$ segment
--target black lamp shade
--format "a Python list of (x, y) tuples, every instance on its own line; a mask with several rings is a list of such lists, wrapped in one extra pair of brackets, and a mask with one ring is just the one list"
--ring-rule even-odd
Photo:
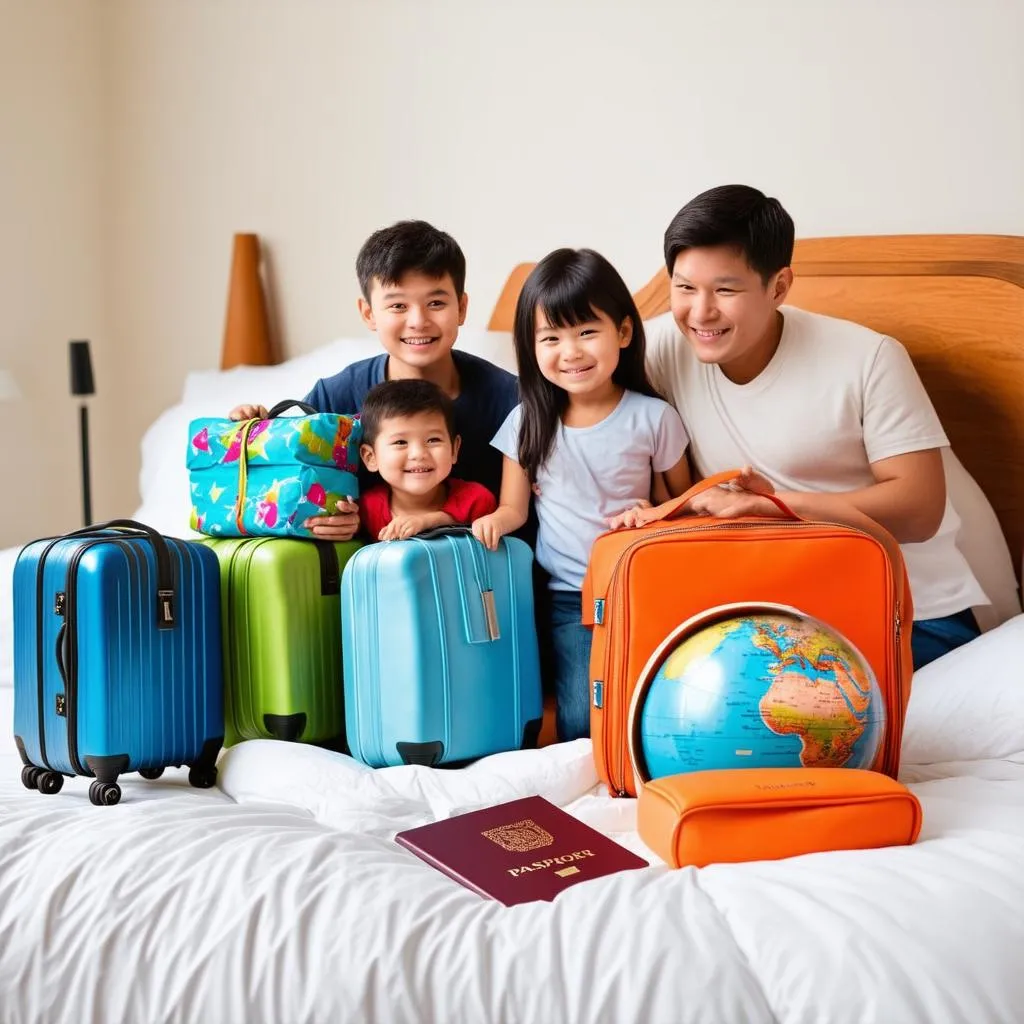
[(95, 393), (95, 387), (88, 340), (69, 341), (70, 388), (72, 396), (91, 395)]

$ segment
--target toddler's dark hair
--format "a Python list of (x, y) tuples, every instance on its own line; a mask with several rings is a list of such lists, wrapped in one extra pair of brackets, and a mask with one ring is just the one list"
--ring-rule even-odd
[(450, 397), (438, 386), (428, 381), (416, 379), (399, 379), (380, 383), (369, 390), (364, 400), (360, 415), (362, 430), (361, 443), (373, 445), (385, 420), (393, 417), (417, 415), (423, 413), (439, 412), (443, 415), (450, 440), (455, 438), (454, 405)]

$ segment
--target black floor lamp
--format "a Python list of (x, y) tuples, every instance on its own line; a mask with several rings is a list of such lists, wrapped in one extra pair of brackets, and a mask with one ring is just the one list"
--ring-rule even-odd
[[(92, 396), (95, 392), (94, 380), (88, 340), (69, 341), (70, 388), (72, 396)], [(88, 413), (87, 404), (83, 399), (79, 409), (79, 423), (81, 462), (83, 525), (88, 526), (92, 523), (89, 446)]]

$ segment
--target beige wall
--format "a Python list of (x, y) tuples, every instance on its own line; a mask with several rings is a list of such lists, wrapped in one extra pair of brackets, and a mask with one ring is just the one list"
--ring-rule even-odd
[[(469, 256), (470, 324), (482, 324), (510, 265), (560, 244), (592, 245), (613, 259), (633, 287), (642, 284), (659, 265), (661, 232), (679, 205), (704, 187), (727, 181), (751, 182), (784, 199), (803, 235), (900, 232), (1024, 232), (1024, 63), (1020, 59), (1024, 6), (1017, 0), (837, 0), (580, 2), (557, 0), (482, 3), (477, 0), (202, 0), (108, 0), (99, 8), (69, 1), (60, 9), (84, 31), (85, 44), (24, 71), (14, 99), (5, 88), (0, 110), (50, 135), (51, 156), (20, 154), (29, 203), (18, 215), (25, 234), (56, 223), (45, 175), (58, 155), (74, 151), (76, 168), (56, 178), (64, 223), (75, 225), (74, 251), (101, 257), (110, 317), (102, 324), (95, 264), (55, 252), (65, 271), (53, 288), (52, 244), (30, 242), (31, 266), (3, 240), (2, 259), (24, 277), (23, 319), (45, 307), (50, 320), (35, 337), (59, 348), (67, 337), (106, 327), (101, 386), (96, 415), (117, 416), (125, 440), (97, 461), (98, 512), (129, 511), (136, 502), (137, 453), (131, 440), (177, 394), (188, 370), (217, 365), (232, 237), (235, 231), (260, 232), (272, 254), (274, 295), (285, 348), (294, 355), (357, 329), (352, 261), (367, 232), (403, 216), (423, 216), (455, 233)], [(47, 499), (77, 500), (77, 487), (44, 484), (37, 460), (18, 453), (17, 467)], [(53, 430), (53, 467), (68, 468), (70, 419)], [(43, 385), (42, 348), (19, 355), (18, 373)], [(38, 49), (49, 43), (48, 14), (22, 14)], [(0, 310), (0, 331), (20, 342), (27, 332)], [(38, 10), (40, 6), (7, 2), (0, 12)], [(108, 205), (97, 199), (102, 165)], [(89, 62), (99, 51), (102, 39), (102, 76)], [(77, 308), (78, 293), (96, 306)], [(63, 398), (63, 368), (54, 395)]]
[[(103, 166), (105, 149), (98, 2), (61, 3), (56, 0), (0, 0), (0, 366), (13, 372), (22, 393), (21, 401), (0, 403), (0, 548), (28, 538), (81, 526), (76, 404), (68, 394), (67, 341), (73, 338), (92, 338), (95, 369), (103, 403), (114, 401), (108, 370), (114, 355), (103, 289)], [(103, 495), (103, 510), (109, 510), (114, 487), (123, 485), (109, 459), (95, 459), (94, 485)], [(97, 433), (107, 430), (107, 405), (94, 416)]]

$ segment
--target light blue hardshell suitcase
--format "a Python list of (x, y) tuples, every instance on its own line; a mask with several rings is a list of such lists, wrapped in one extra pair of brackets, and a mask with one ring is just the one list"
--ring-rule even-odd
[(169, 538), (130, 520), (116, 520), (61, 537), (32, 542), (19, 553), (14, 572), (14, 736), (23, 764), (22, 784), (48, 794), (60, 791), (64, 776), (91, 776), (90, 798), (94, 804), (116, 804), (120, 798), (117, 776), (137, 770), (144, 778), (157, 778), (167, 766), (189, 765), (189, 783), (203, 789), (216, 783), (216, 761), (224, 733), (219, 565), (215, 553), (200, 544)]
[(504, 538), (495, 552), (488, 551), (467, 529), (452, 528), (401, 541), (374, 543), (354, 553), (342, 575), (342, 648), (347, 736), (352, 755), (373, 768), (408, 763), (429, 765), (448, 764), (535, 745), (542, 718), (542, 695), (532, 587), (532, 555), (527, 544), (515, 538)]

